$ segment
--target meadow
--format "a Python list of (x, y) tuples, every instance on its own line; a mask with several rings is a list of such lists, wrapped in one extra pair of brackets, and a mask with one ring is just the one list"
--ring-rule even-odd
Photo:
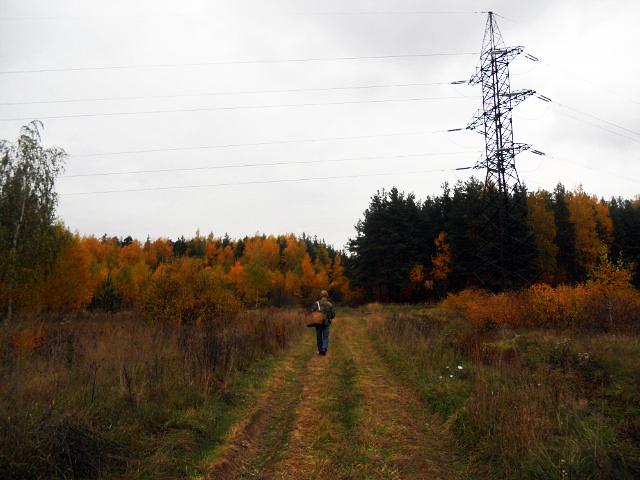
[(172, 478), (189, 476), (202, 453), (216, 447), (231, 423), (243, 415), (250, 391), (261, 384), (275, 360), (304, 329), (298, 311), (265, 310), (241, 312), (231, 323), (174, 324), (145, 322), (134, 313), (66, 315), (44, 320), (24, 317), (0, 333), (0, 478)]
[[(0, 333), (0, 477), (5, 478), (210, 478), (208, 471), (229, 448), (228, 439), (248, 425), (253, 429), (235, 442), (256, 442), (249, 458), (235, 470), (246, 477), (257, 464), (271, 479), (292, 460), (286, 448), (300, 430), (309, 437), (295, 447), (319, 455), (304, 473), (339, 471), (344, 478), (363, 478), (377, 470), (388, 476), (411, 472), (410, 478), (423, 478), (420, 468), (446, 471), (465, 470), (459, 478), (498, 479), (632, 479), (640, 477), (640, 297), (634, 288), (594, 282), (573, 287), (537, 285), (520, 291), (496, 295), (474, 289), (452, 294), (438, 304), (389, 305), (373, 304), (356, 308), (340, 307), (330, 358), (324, 365), (313, 353), (314, 337), (304, 325), (302, 310), (267, 308), (242, 311), (224, 320), (200, 318), (193, 322), (152, 322), (138, 312), (23, 315)], [(420, 467), (415, 452), (428, 451), (436, 444), (441, 455)], [(328, 447), (313, 435), (323, 425), (336, 431)], [(337, 460), (331, 465), (321, 462), (325, 449)], [(307, 410), (316, 404), (328, 411), (326, 417)], [(432, 425), (432, 431), (420, 430), (419, 425)], [(412, 432), (410, 438), (391, 432)]]
[(453, 447), (481, 471), (480, 478), (583, 479), (631, 479), (640, 477), (640, 339), (638, 327), (637, 292), (627, 292), (632, 301), (609, 302), (606, 297), (590, 295), (581, 288), (545, 288), (546, 300), (537, 311), (532, 306), (532, 300), (540, 301), (538, 287), (518, 293), (495, 296), (473, 290), (451, 296), (440, 305), (427, 307), (397, 307), (369, 320), (371, 332), (384, 357), (405, 380), (416, 388), (433, 411), (448, 424)]

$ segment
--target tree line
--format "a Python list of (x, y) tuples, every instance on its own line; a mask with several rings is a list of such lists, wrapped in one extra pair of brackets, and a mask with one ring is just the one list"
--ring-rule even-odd
[(247, 306), (309, 304), (322, 289), (329, 289), (337, 301), (348, 300), (352, 294), (343, 267), (343, 254), (314, 237), (289, 235), (247, 237), (238, 240), (200, 235), (187, 239), (183, 236), (174, 241), (163, 238), (141, 242), (130, 237), (124, 239), (74, 235), (55, 218), (56, 195), (54, 188), (55, 179), (62, 171), (65, 153), (60, 149), (44, 149), (40, 142), (41, 123), (34, 122), (22, 128), (17, 142), (1, 141), (0, 150), (0, 303), (4, 308), (5, 323), (10, 321), (13, 312), (73, 312), (95, 309), (105, 310), (136, 309), (148, 318), (182, 322), (206, 321), (230, 315)]
[(519, 186), (505, 196), (474, 178), (444, 188), (441, 195), (419, 200), (394, 188), (377, 192), (355, 227), (356, 237), (349, 240), (346, 253), (305, 235), (254, 236), (241, 239), (197, 235), (192, 238), (140, 240), (75, 235), (55, 219), (55, 179), (62, 171), (65, 152), (60, 149), (46, 149), (40, 145), (40, 123), (34, 122), (22, 128), (17, 142), (0, 141), (0, 301), (8, 323), (14, 311), (82, 311), (88, 309), (114, 310), (134, 308), (149, 318), (181, 322), (204, 321), (229, 315), (246, 306), (309, 304), (321, 289), (328, 289), (334, 300), (354, 303), (373, 300), (404, 302), (434, 300), (475, 285), (491, 291), (514, 290), (536, 283), (576, 285), (589, 279), (605, 259), (633, 273), (633, 284), (638, 286), (640, 279), (635, 268), (640, 258), (640, 201), (616, 198), (606, 201), (584, 192), (581, 186), (570, 192), (560, 183), (553, 191), (530, 192)]
[[(134, 308), (151, 320), (163, 320), (183, 323), (208, 321), (233, 314), (245, 307), (296, 305), (311, 303), (321, 289), (328, 288), (337, 300), (346, 300), (351, 294), (340, 254), (320, 241), (292, 235), (246, 237), (240, 240), (197, 235), (189, 240), (182, 237), (175, 241), (162, 238), (142, 243), (129, 237), (124, 239), (73, 235), (61, 224), (51, 225), (57, 250), (47, 269), (37, 276), (25, 275), (17, 277), (13, 303), (20, 309), (35, 312), (74, 312), (87, 310), (115, 311)], [(6, 303), (5, 291), (0, 297)]]
[(440, 298), (447, 293), (475, 286), (499, 292), (505, 286), (496, 279), (498, 257), (513, 264), (514, 280), (509, 289), (524, 287), (534, 283), (546, 283), (550, 285), (575, 284), (586, 281), (604, 256), (632, 268), (636, 287), (640, 279), (634, 269), (640, 259), (640, 201), (616, 198), (606, 201), (583, 191), (581, 186), (570, 192), (561, 183), (551, 192), (544, 190), (528, 193), (525, 187), (518, 188), (508, 194), (504, 208), (510, 215), (507, 225), (507, 240), (498, 240), (499, 233), (491, 221), (491, 206), (501, 199), (495, 189), (487, 188), (476, 178), (464, 182), (459, 182), (452, 188), (446, 183), (441, 195), (418, 201), (413, 193), (405, 194), (395, 189), (378, 191), (371, 199), (369, 206), (356, 225), (356, 236), (348, 242), (347, 269), (353, 288), (363, 289), (366, 298), (384, 301), (417, 301)]

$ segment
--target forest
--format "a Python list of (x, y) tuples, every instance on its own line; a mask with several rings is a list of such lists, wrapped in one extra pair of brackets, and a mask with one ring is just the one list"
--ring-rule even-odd
[[(486, 214), (491, 204), (484, 198), (495, 194), (474, 177), (465, 182), (458, 182), (452, 189), (444, 184), (442, 195), (419, 201), (413, 193), (405, 194), (394, 188), (377, 192), (356, 228), (357, 236), (349, 242), (348, 272), (353, 285), (364, 289), (368, 298), (383, 301), (419, 301), (443, 298), (448, 293), (475, 286), (493, 291), (511, 290), (537, 283), (544, 283), (555, 287), (562, 284), (573, 285), (585, 282), (603, 261), (611, 262), (634, 273), (639, 257), (637, 240), (640, 233), (640, 202), (616, 198), (606, 201), (586, 192), (580, 187), (570, 192), (560, 183), (552, 193), (544, 190), (528, 193), (523, 186), (510, 194), (508, 200), (513, 219), (508, 225), (517, 239), (503, 244), (501, 253), (497, 247), (498, 235), (494, 229), (489, 228)], [(490, 259), (501, 254), (511, 259), (514, 272), (512, 283), (505, 285), (495, 281), (488, 265), (481, 265), (483, 254)]]
[[(452, 193), (446, 186), (442, 195), (421, 202), (394, 189), (374, 195), (363, 219), (357, 223), (357, 236), (349, 242), (348, 252), (338, 251), (315, 238), (290, 234), (275, 236), (256, 235), (237, 240), (197, 234), (191, 238), (145, 240), (144, 244), (130, 237), (85, 237), (71, 233), (62, 223), (53, 223), (47, 227), (38, 251), (23, 248), (19, 252), (13, 296), (14, 309), (28, 312), (79, 312), (87, 310), (112, 311), (135, 309), (150, 319), (182, 323), (227, 317), (244, 307), (304, 305), (311, 302), (319, 290), (326, 286), (336, 301), (350, 303), (373, 301), (418, 302), (438, 299), (472, 286), (484, 287), (475, 262), (472, 243), (477, 240), (477, 207), (482, 190), (480, 183), (473, 179), (455, 186)], [(532, 236), (527, 250), (517, 245), (517, 267), (532, 279), (551, 286), (580, 284), (590, 279), (605, 261), (629, 271), (631, 284), (636, 284), (635, 268), (640, 254), (636, 241), (640, 227), (640, 205), (636, 202), (616, 198), (606, 202), (577, 189), (571, 193), (559, 184), (554, 192), (539, 191), (526, 195)], [(6, 261), (2, 271), (3, 285), (9, 285)], [(9, 292), (4, 288), (0, 298), (5, 306)]]
[(39, 266), (40, 272), (26, 272), (27, 268), (33, 268), (33, 263), (24, 266), (17, 285), (14, 301), (19, 308), (48, 312), (115, 311), (134, 309), (151, 320), (186, 323), (227, 319), (242, 307), (279, 306), (311, 302), (323, 286), (328, 286), (338, 300), (349, 297), (349, 283), (345, 276), (341, 255), (316, 240), (292, 235), (247, 237), (241, 240), (196, 236), (188, 240), (181, 238), (174, 241), (162, 239), (141, 243), (128, 237), (124, 239), (74, 236), (60, 224), (52, 227), (53, 242), (59, 250), (52, 264)]
[[(39, 142), (38, 123), (27, 125), (16, 143), (2, 141), (3, 159), (0, 180), (0, 247), (3, 252), (0, 262), (0, 301), (8, 318), (13, 312), (51, 313), (134, 310), (151, 321), (186, 323), (225, 319), (246, 307), (307, 305), (325, 287), (337, 302), (351, 305), (370, 301), (393, 302), (421, 302), (439, 300), (473, 286), (494, 293), (523, 289), (538, 284), (575, 287), (593, 279), (605, 269), (628, 272), (628, 286), (640, 284), (637, 268), (640, 257), (640, 201), (617, 198), (602, 200), (578, 187), (571, 192), (559, 183), (553, 191), (529, 192), (522, 186), (509, 193), (506, 207), (511, 213), (505, 228), (509, 235), (498, 245), (498, 234), (487, 215), (496, 192), (473, 177), (452, 187), (445, 183), (442, 194), (418, 200), (414, 193), (404, 193), (395, 188), (376, 192), (355, 228), (355, 235), (344, 252), (304, 234), (256, 235), (239, 239), (197, 234), (193, 237), (147, 239), (83, 236), (75, 234), (55, 217), (55, 181), (65, 157), (62, 149), (44, 149)], [(505, 269), (505, 259), (510, 268), (508, 277), (497, 278), (496, 271)]]

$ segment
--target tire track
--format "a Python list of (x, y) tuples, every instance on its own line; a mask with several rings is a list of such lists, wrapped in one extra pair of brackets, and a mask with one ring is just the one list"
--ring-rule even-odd
[(374, 347), (366, 331), (367, 326), (362, 319), (353, 319), (345, 328), (345, 334), (351, 338), (351, 352), (360, 369), (359, 389), (362, 395), (362, 422), (360, 426), (360, 439), (365, 449), (363, 454), (374, 478), (413, 479), (457, 479), (457, 461), (446, 444), (446, 432), (436, 422), (432, 420), (414, 390), (406, 386), (392, 373)]
[(302, 338), (280, 370), (266, 383), (255, 407), (233, 431), (220, 459), (210, 468), (208, 479), (249, 479), (298, 480), (322, 478), (333, 479), (427, 479), (431, 480), (460, 478), (457, 472), (465, 472), (447, 447), (448, 433), (441, 423), (432, 418), (416, 392), (395, 375), (377, 352), (367, 330), (373, 324), (358, 316), (345, 314), (334, 322), (328, 356), (320, 356), (315, 353), (315, 339), (309, 335)]
[(217, 460), (205, 467), (206, 478), (213, 480), (229, 480), (243, 477), (251, 460), (257, 457), (264, 446), (262, 441), (270, 423), (281, 416), (282, 412), (295, 407), (295, 403), (299, 402), (299, 388), (302, 384), (301, 378), (308, 367), (310, 355), (305, 339), (301, 338), (292, 350), (292, 353), (265, 384), (254, 405), (243, 420), (230, 429), (225, 444), (221, 449)]
[[(331, 421), (321, 414), (323, 410), (324, 394), (330, 387), (331, 380), (327, 374), (329, 362), (328, 358), (315, 354), (309, 362), (308, 367), (299, 379), (302, 386), (299, 401), (294, 413), (294, 422), (288, 436), (288, 440), (280, 454), (281, 460), (270, 464), (262, 478), (267, 478), (287, 480), (297, 480), (311, 478), (315, 478), (326, 470), (327, 465), (317, 454), (318, 449), (325, 439), (326, 434), (332, 430)], [(313, 348), (311, 341), (309, 348)], [(324, 478), (336, 478), (330, 476)]]

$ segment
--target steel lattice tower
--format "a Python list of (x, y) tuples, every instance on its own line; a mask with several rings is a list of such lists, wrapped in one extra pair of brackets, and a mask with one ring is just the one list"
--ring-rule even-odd
[(483, 43), (479, 68), (469, 83), (473, 85), (480, 83), (482, 87), (483, 107), (467, 128), (483, 134), (485, 138), (486, 154), (483, 164), (478, 166), (486, 169), (485, 186), (494, 185), (501, 192), (506, 192), (520, 183), (515, 166), (515, 155), (520, 152), (529, 148), (527, 144), (514, 144), (511, 112), (514, 107), (529, 96), (535, 93), (532, 89), (511, 93), (508, 67), (511, 60), (524, 51), (522, 47), (505, 47), (493, 13), (489, 12)]
[[(516, 56), (523, 52), (523, 47), (505, 47), (493, 13), (489, 11), (483, 42), (479, 67), (469, 82), (473, 86), (481, 83), (483, 102), (482, 108), (466, 128), (485, 135), (485, 157), (476, 164), (475, 168), (486, 170), (484, 189), (485, 196), (484, 219), (477, 252), (481, 276), (476, 272), (482, 282), (504, 290), (525, 281), (518, 276), (513, 253), (517, 243), (521, 241), (522, 230), (517, 231), (522, 219), (522, 206), (514, 213), (514, 202), (510, 200), (516, 197), (516, 190), (521, 187), (515, 164), (515, 156), (522, 151), (528, 149), (530, 145), (513, 143), (512, 109), (535, 92), (531, 90), (512, 92), (510, 87), (509, 64)], [(523, 206), (526, 218), (526, 196)]]

